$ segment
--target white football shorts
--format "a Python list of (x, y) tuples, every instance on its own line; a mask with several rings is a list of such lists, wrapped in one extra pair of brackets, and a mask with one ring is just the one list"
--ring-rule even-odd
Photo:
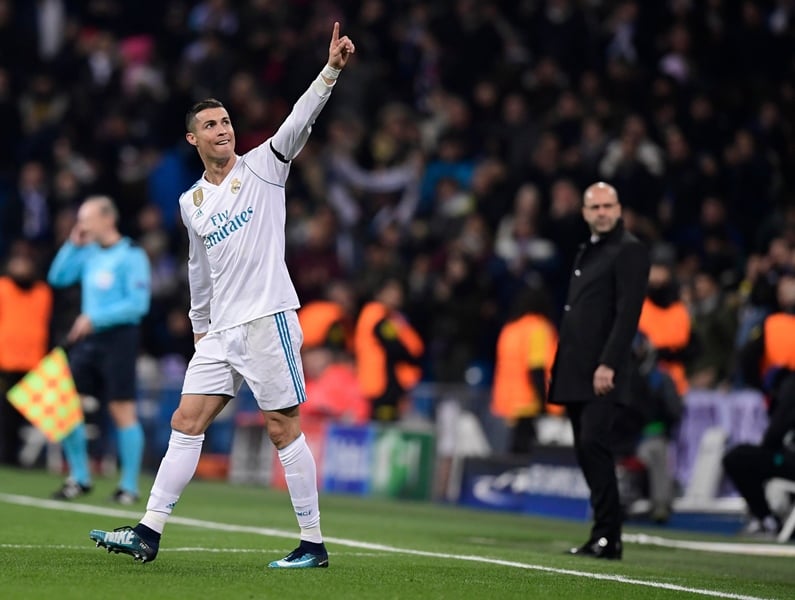
[(235, 396), (245, 379), (260, 408), (267, 411), (285, 409), (306, 401), (304, 376), (300, 353), (303, 337), (295, 310), (291, 310), (263, 317), (232, 328), (209, 333), (198, 342), (195, 352), (187, 368), (181, 394), (193, 394)]

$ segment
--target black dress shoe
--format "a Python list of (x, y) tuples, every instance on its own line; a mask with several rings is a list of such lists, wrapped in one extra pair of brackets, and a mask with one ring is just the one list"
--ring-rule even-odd
[(600, 559), (619, 560), (622, 558), (622, 545), (620, 541), (609, 541), (606, 537), (602, 537), (595, 540), (590, 540), (580, 547), (571, 548), (567, 553), (571, 555), (588, 557)]

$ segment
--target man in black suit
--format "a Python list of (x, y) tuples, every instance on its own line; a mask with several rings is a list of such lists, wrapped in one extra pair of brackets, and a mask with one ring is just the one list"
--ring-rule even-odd
[(638, 239), (624, 229), (617, 191), (602, 181), (590, 186), (584, 193), (582, 214), (591, 231), (590, 239), (582, 245), (575, 260), (560, 330), (559, 344), (552, 372), (550, 403), (565, 405), (572, 424), (576, 455), (591, 493), (594, 522), (589, 540), (581, 546), (570, 550), (570, 554), (599, 558), (620, 559), (622, 555), (621, 534), (622, 519), (610, 433), (617, 412), (616, 405), (626, 403), (631, 369), (630, 353), (645, 295), (649, 268), (648, 251)]

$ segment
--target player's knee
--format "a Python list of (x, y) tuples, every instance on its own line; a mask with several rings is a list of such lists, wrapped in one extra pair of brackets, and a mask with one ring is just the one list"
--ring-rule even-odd
[(267, 429), (269, 437), (271, 441), (277, 449), (281, 449), (287, 446), (295, 440), (301, 433), (299, 424), (297, 419), (281, 420), (271, 420), (267, 420)]
[(185, 413), (178, 408), (172, 415), (171, 424), (172, 429), (180, 432), (186, 435), (193, 436), (201, 435), (205, 431), (206, 427), (200, 420)]

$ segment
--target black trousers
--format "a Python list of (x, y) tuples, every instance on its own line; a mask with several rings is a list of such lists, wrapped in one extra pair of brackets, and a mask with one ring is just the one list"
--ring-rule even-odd
[(19, 466), (19, 454), (22, 447), (21, 430), (28, 422), (22, 415), (7, 399), (7, 392), (20, 380), (25, 376), (25, 372), (5, 372), (0, 372), (0, 463)]
[(746, 444), (741, 444), (731, 449), (723, 458), (723, 464), (725, 471), (737, 490), (745, 500), (751, 514), (758, 518), (763, 519), (772, 513), (765, 494), (765, 483), (772, 478), (779, 478), (795, 480), (795, 456), (788, 452), (777, 452), (766, 447)]
[(398, 385), (396, 381), (390, 379), (387, 383), (386, 389), (381, 396), (370, 398), (371, 408), (371, 421), (376, 422), (388, 423), (398, 421), (400, 417), (400, 403), (406, 392)]
[(518, 418), (511, 430), (511, 438), (509, 450), (510, 454), (531, 454), (536, 441), (535, 418), (531, 417)]
[(612, 448), (612, 429), (617, 413), (617, 405), (605, 400), (595, 400), (590, 402), (566, 405), (567, 414), (572, 424), (576, 457), (590, 490), (590, 500), (594, 516), (594, 521), (591, 534), (592, 542), (604, 536), (613, 542), (621, 539), (622, 513), (615, 470), (615, 460)]

